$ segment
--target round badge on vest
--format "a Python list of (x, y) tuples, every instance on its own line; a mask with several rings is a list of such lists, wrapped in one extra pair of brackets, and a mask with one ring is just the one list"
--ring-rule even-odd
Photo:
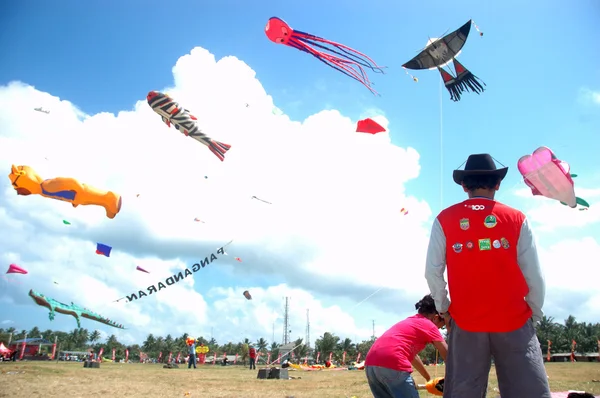
[(494, 240), (492, 245), (493, 245), (494, 248), (499, 249), (501, 246), (501, 244), (499, 240)]
[(496, 226), (497, 224), (497, 220), (495, 216), (493, 215), (487, 215), (484, 221), (484, 225), (488, 228), (492, 228)]
[(466, 246), (468, 250), (472, 250), (474, 246), (474, 243), (472, 241), (468, 241), (467, 243), (466, 241)]
[(508, 240), (506, 238), (502, 237), (500, 241), (502, 246), (504, 249), (508, 249), (510, 246)]
[(460, 243), (455, 243), (453, 246), (453, 248), (454, 252), (459, 253), (462, 251), (463, 245)]

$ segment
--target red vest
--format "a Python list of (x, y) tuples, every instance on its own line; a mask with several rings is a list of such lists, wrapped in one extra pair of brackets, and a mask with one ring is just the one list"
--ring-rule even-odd
[(510, 332), (522, 327), (533, 314), (525, 299), (529, 291), (526, 281), (517, 262), (517, 245), (525, 215), (517, 210), (495, 201), (482, 198), (472, 198), (441, 211), (438, 218), (446, 238), (446, 260), (448, 276), (448, 286), (451, 302), (449, 309), (450, 314), (460, 328), (472, 332)]

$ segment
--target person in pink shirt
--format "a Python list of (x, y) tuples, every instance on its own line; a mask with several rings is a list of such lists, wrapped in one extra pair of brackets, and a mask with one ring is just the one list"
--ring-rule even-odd
[(447, 352), (447, 345), (439, 329), (445, 325), (444, 320), (436, 310), (435, 302), (431, 295), (428, 295), (414, 305), (418, 313), (395, 324), (374, 342), (365, 359), (365, 371), (370, 388), (375, 398), (419, 398), (415, 383), (411, 375), (413, 367), (429, 382), (431, 378), (417, 354), (425, 348), (427, 344), (432, 343), (439, 351), (441, 356), (445, 361)]

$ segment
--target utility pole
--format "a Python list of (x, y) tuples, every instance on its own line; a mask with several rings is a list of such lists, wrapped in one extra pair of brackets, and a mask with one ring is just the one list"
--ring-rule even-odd
[(310, 350), (310, 328), (309, 313), (309, 309), (307, 309), (306, 312), (306, 332), (305, 343), (308, 349)]
[(372, 338), (375, 339), (375, 320), (372, 320)]
[(285, 307), (284, 316), (283, 335), (282, 344), (288, 344), (289, 342), (289, 297), (285, 297)]

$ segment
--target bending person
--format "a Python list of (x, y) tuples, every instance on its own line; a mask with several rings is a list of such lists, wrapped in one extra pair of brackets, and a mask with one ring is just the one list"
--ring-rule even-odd
[(428, 343), (432, 343), (439, 351), (442, 358), (446, 360), (447, 345), (439, 330), (444, 325), (444, 321), (436, 310), (434, 300), (430, 294), (414, 305), (419, 313), (399, 322), (393, 326), (374, 342), (366, 357), (365, 364), (366, 374), (370, 388), (375, 398), (418, 398), (419, 394), (411, 374), (414, 367), (428, 382), (432, 379), (417, 354), (425, 348)]

